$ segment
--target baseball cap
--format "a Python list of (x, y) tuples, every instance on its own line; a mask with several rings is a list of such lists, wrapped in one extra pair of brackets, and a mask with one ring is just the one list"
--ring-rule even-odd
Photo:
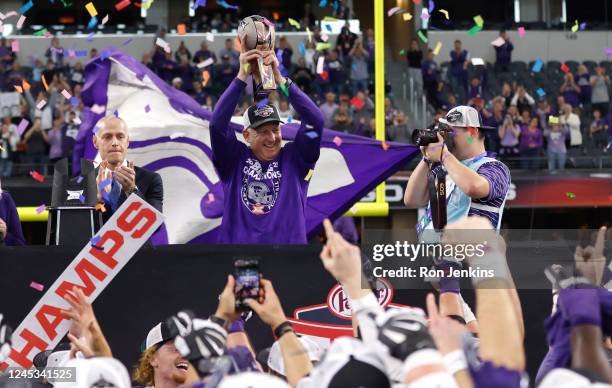
[[(279, 374), (285, 376), (284, 363), (279, 343), (277, 340), (272, 346), (269, 351), (266, 363), (270, 369)], [(323, 351), (319, 345), (311, 339), (307, 337), (301, 336), (299, 340), (307, 353), (311, 362), (316, 362), (320, 361)]]
[(68, 368), (72, 367), (76, 368), (76, 381), (70, 382), (59, 382), (54, 384), (54, 387), (68, 388), (101, 387), (130, 388), (131, 386), (130, 378), (126, 368), (121, 362), (116, 359), (107, 357), (96, 357), (94, 358), (76, 358), (69, 361), (65, 366)]
[(262, 373), (252, 372), (247, 372), (229, 376), (228, 376), (221, 381), (219, 388), (289, 388), (289, 385), (285, 382), (277, 377)]
[(340, 337), (334, 341), (322, 359), (312, 371), (310, 375), (300, 380), (297, 385), (298, 388), (342, 388), (346, 387), (379, 388), (391, 387), (390, 378), (386, 375), (383, 361), (376, 352), (368, 348), (360, 341), (351, 337)]
[(244, 114), (243, 116), (244, 128), (251, 128), (255, 129), (264, 124), (270, 122), (284, 123), (280, 118), (277, 108), (273, 105), (267, 104), (259, 106), (255, 105), (250, 106)]
[(151, 329), (147, 335), (143, 348), (143, 351), (157, 345), (160, 345), (174, 338), (173, 337), (170, 330), (168, 326), (165, 322), (160, 322)]
[(471, 127), (483, 129), (495, 129), (495, 128), (483, 125), (480, 115), (476, 109), (472, 107), (468, 106), (457, 106), (448, 112), (445, 118), (438, 119), (439, 122), (450, 126), (457, 127)]

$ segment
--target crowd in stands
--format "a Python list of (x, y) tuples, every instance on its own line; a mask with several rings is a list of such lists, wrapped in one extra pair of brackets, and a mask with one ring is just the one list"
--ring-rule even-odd
[(441, 58), (441, 66), (434, 59), (434, 52), (430, 48), (424, 54), (417, 41), (413, 40), (407, 56), (410, 75), (417, 85), (422, 86), (428, 102), (435, 109), (437, 118), (456, 105), (467, 104), (477, 109), (482, 116), (484, 124), (496, 129), (486, 131), (487, 150), (496, 153), (512, 167), (527, 169), (542, 168), (539, 158), (546, 155), (548, 162), (548, 169), (552, 171), (561, 170), (567, 166), (580, 167), (579, 157), (586, 155), (602, 155), (612, 151), (612, 114), (610, 110), (610, 77), (606, 74), (609, 62), (596, 63), (587, 61), (583, 64), (568, 61), (565, 65), (551, 60), (545, 69), (536, 63), (526, 65), (523, 61), (512, 62), (513, 45), (503, 29), (499, 35), (501, 45), (494, 47), (496, 54), (496, 64), (473, 65), (468, 50), (463, 48), (461, 40), (456, 40), (448, 62)]

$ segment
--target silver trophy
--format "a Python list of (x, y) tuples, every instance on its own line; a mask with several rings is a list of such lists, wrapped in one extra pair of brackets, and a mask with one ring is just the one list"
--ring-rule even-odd
[[(258, 15), (252, 15), (241, 20), (238, 29), (238, 36), (243, 47), (247, 50), (257, 49), (263, 51), (274, 50), (275, 36), (275, 32), (274, 25), (265, 18)], [(277, 87), (271, 66), (263, 64), (263, 58), (258, 58), (249, 64), (252, 70), (255, 97), (265, 97), (271, 92), (277, 89)]]

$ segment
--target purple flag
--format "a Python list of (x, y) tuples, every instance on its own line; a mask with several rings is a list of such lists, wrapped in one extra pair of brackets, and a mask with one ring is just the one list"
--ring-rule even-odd
[[(164, 214), (167, 221), (153, 238), (154, 244), (195, 242), (214, 243), (223, 212), (223, 187), (213, 166), (208, 126), (212, 113), (202, 107), (190, 97), (162, 80), (148, 68), (130, 56), (115, 48), (105, 48), (106, 58), (94, 58), (87, 64), (82, 99), (85, 107), (81, 117), (82, 122), (74, 151), (75, 171), (77, 175), (81, 156), (91, 160), (99, 158), (91, 140), (97, 120), (113, 112), (90, 109), (95, 105), (119, 110), (130, 131), (130, 144), (128, 158), (137, 165), (160, 174), (164, 184)], [(315, 234), (325, 217), (336, 219), (418, 153), (418, 147), (389, 142), (384, 145), (376, 140), (325, 129), (322, 136), (321, 155), (310, 180), (306, 214), (306, 224), (309, 235)], [(293, 141), (300, 123), (294, 121), (281, 127), (284, 141)], [(241, 117), (231, 124), (238, 139), (243, 142)], [(148, 113), (142, 108), (142, 100), (152, 107)], [(341, 146), (337, 146), (333, 140), (337, 137), (342, 138)]]

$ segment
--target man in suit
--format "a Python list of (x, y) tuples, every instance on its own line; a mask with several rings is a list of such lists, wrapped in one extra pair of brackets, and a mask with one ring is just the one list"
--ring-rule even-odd
[[(98, 130), (93, 138), (94, 147), (99, 151), (102, 161), (97, 169), (98, 202), (104, 203), (106, 210), (103, 215), (105, 223), (131, 194), (135, 193), (159, 211), (163, 212), (163, 185), (161, 177), (158, 173), (148, 171), (133, 165), (133, 161), (127, 161), (126, 157), (129, 144), (129, 135), (126, 123), (121, 118), (110, 116), (101, 120), (98, 124)], [(101, 189), (100, 183), (108, 180), (112, 182)]]

